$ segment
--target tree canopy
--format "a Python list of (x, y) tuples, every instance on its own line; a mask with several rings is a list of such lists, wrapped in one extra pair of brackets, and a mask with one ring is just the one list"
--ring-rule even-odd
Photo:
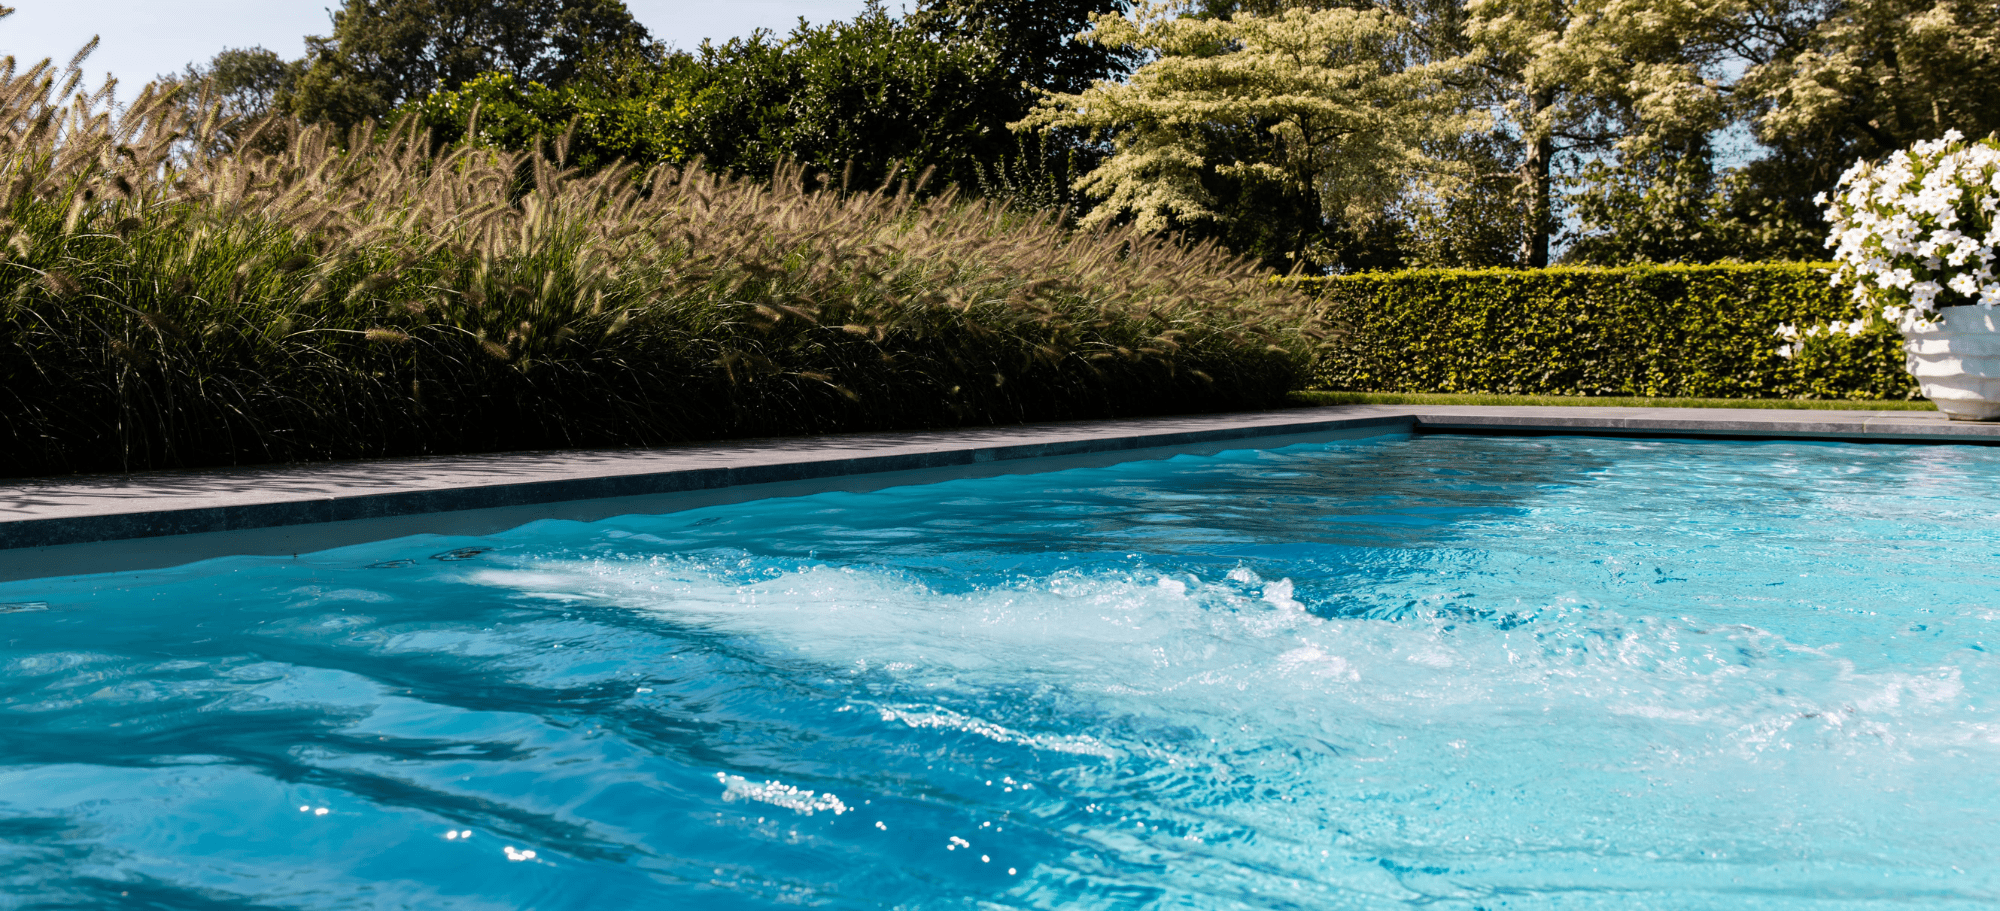
[(1270, 15), (1241, 12), (1227, 18), (1181, 17), (1171, 5), (1142, 1), (1131, 16), (1099, 15), (1088, 37), (1101, 45), (1140, 52), (1149, 59), (1124, 82), (1102, 81), (1079, 93), (1046, 92), (1036, 110), (1018, 123), (1023, 129), (1080, 128), (1096, 131), (1115, 148), (1103, 163), (1078, 179), (1077, 188), (1104, 200), (1085, 223), (1129, 217), (1145, 228), (1175, 227), (1232, 238), (1274, 263), (1320, 264), (1328, 258), (1321, 232), (1308, 228), (1270, 237), (1268, 217), (1238, 207), (1245, 198), (1265, 198), (1295, 212), (1304, 203), (1317, 218), (1364, 234), (1414, 181), (1437, 185), (1454, 174), (1450, 163), (1428, 154), (1425, 146), (1483, 126), (1483, 117), (1458, 110), (1444, 86), (1458, 62), (1404, 63), (1396, 45), (1408, 39), (1409, 21), (1383, 10), (1290, 8)]
[(1119, 74), (1123, 59), (1117, 51), (1095, 50), (1060, 30), (1096, 9), (1116, 9), (1120, 3), (1028, 0), (946, 0), (899, 18), (874, 2), (852, 19), (817, 25), (802, 22), (786, 36), (763, 32), (632, 66), (603, 67), (559, 86), (492, 72), (452, 90), (432, 93), (405, 106), (446, 140), (472, 139), (512, 149), (569, 135), (574, 160), (588, 167), (619, 158), (640, 162), (701, 159), (713, 168), (747, 174), (767, 174), (782, 161), (800, 162), (835, 179), (871, 187), (893, 173), (935, 172), (935, 184), (1018, 188), (1023, 181), (1046, 185), (1043, 174), (1075, 149), (1063, 143), (1023, 144), (1007, 128), (1034, 104), (1033, 84), (1084, 84)]
[(454, 89), (487, 72), (554, 86), (566, 84), (596, 60), (654, 53), (649, 35), (620, 0), (347, 0), (335, 14), (332, 35), (308, 37), (307, 67), (288, 107), (306, 119), (349, 123), (386, 114), (400, 104), (425, 97), (434, 91)]
[[(1096, 81), (1123, 75), (1140, 61), (1137, 51), (1077, 38), (1102, 14), (1124, 14), (1130, 7), (1128, 0), (923, 0), (908, 20), (912, 26), (943, 41), (971, 41), (991, 53), (999, 67), (1023, 88), (1071, 93), (1083, 91)], [(1033, 101), (1026, 91), (1022, 92), (1023, 102)]]
[[(1562, 249), (1569, 261), (1606, 263), (1815, 257), (1826, 226), (1810, 200), (1848, 166), (1953, 127), (1977, 136), (2000, 127), (2000, 5), (1967, 0), (1377, 0), (1371, 5), (1308, 0), (1202, 0), (1149, 6), (1122, 29), (1146, 29), (1142, 22), (1274, 21), (1306, 12), (1373, 9), (1398, 18), (1400, 34), (1365, 47), (1386, 74), (1434, 68), (1440, 111), (1489, 114), (1494, 129), (1460, 118), (1455, 136), (1430, 135), (1415, 145), (1434, 161), (1452, 162), (1466, 178), (1451, 184), (1406, 180), (1394, 200), (1358, 196), (1389, 229), (1321, 264), (1340, 269), (1406, 264), (1543, 265)], [(1147, 91), (1147, 79), (1173, 68), (1312, 73), (1322, 59), (1260, 56), (1237, 35), (1217, 33), (1211, 47), (1157, 48), (1127, 86), (1104, 88), (1084, 119), (1127, 153), (1121, 172), (1097, 171), (1084, 181), (1114, 211), (1180, 211), (1205, 217), (1228, 197), (1258, 200), (1256, 234), (1269, 235), (1272, 222), (1305, 214), (1226, 179), (1255, 169), (1213, 151), (1217, 137), (1231, 137), (1259, 117), (1244, 117), (1246, 89), (1213, 97), (1183, 91), (1143, 110), (1105, 102)], [(1296, 168), (1295, 149), (1238, 143), (1231, 150), (1267, 168)], [(1359, 146), (1331, 154), (1351, 170), (1398, 159)], [(1172, 155), (1163, 152), (1160, 124), (1181, 118)], [(1516, 240), (1504, 258), (1491, 227), (1505, 224)], [(1299, 222), (1299, 236), (1338, 221), (1329, 207), (1321, 225)], [(1352, 47), (1322, 35), (1329, 55)], [(1153, 148), (1153, 165), (1137, 168), (1141, 148)], [(1255, 90), (1276, 97), (1286, 91), (1267, 84)]]
[(867, 186), (895, 173), (935, 172), (934, 184), (1063, 207), (1086, 225), (1129, 222), (1208, 236), (1278, 267), (1341, 271), (1421, 265), (1507, 266), (1819, 257), (1826, 224), (1810, 200), (1850, 165), (1954, 128), (1976, 137), (2000, 129), (2000, 5), (1987, 0), (1001, 0), (916, 0), (900, 15), (873, 0), (854, 18), (668, 52), (655, 44), (620, 0), (343, 0), (330, 35), (309, 38), (306, 58), (289, 62), (264, 49), (233, 49), (171, 78), (227, 116), (247, 120), (269, 111), (343, 125), (414, 114), (442, 140), (517, 149), (562, 141), (573, 166), (703, 160), (713, 169), (761, 175), (789, 160)]

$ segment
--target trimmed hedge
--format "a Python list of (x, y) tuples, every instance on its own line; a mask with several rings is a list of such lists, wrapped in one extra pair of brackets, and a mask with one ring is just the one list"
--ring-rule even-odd
[(1846, 292), (1830, 286), (1828, 264), (1776, 264), (1517, 270), (1424, 270), (1298, 279), (1316, 294), (1330, 319), (1347, 330), (1323, 348), (1314, 379), (1317, 388), (1382, 392), (1466, 392), (1514, 394), (1894, 399), (1916, 397), (1894, 329), (1881, 324), (1857, 337), (1838, 336), (1791, 360), (1777, 355), (1779, 324), (1815, 325), (1858, 315)]

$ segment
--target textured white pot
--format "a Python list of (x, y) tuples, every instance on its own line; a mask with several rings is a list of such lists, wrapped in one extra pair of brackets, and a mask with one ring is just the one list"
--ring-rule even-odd
[(1944, 307), (1941, 320), (1927, 330), (1905, 326), (1906, 369), (1919, 381), (1922, 393), (1952, 420), (1983, 421), (2000, 420), (2000, 311), (1976, 306)]

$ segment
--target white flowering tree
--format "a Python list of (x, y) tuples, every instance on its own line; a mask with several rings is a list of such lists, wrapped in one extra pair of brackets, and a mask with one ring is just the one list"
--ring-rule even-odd
[(1267, 16), (1242, 11), (1227, 19), (1189, 16), (1186, 0), (1138, 0), (1128, 15), (1100, 14), (1082, 39), (1149, 58), (1124, 81), (1099, 81), (1080, 93), (1043, 92), (1037, 107), (1013, 127), (1018, 130), (1082, 129), (1108, 140), (1113, 150), (1098, 167), (1076, 180), (1074, 188), (1104, 200), (1082, 222), (1089, 226), (1128, 217), (1144, 230), (1231, 220), (1235, 211), (1208, 181), (1213, 177), (1316, 196), (1322, 216), (1360, 227), (1376, 221), (1412, 184), (1450, 188), (1460, 176), (1452, 163), (1434, 158), (1429, 147), (1491, 125), (1485, 114), (1465, 111), (1445, 83), (1466, 65), (1462, 59), (1404, 65), (1402, 45), (1413, 40), (1409, 20), (1375, 8), (1287, 6)]

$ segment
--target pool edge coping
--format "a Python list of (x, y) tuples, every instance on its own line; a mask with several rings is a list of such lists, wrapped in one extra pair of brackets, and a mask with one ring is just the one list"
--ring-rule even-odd
[[(764, 439), (651, 450), (518, 453), (142, 474), (0, 481), (0, 501), (16, 491), (57, 497), (95, 487), (94, 501), (115, 498), (120, 487), (156, 479), (195, 480), (205, 476), (244, 481), (308, 481), (307, 492), (190, 505), (126, 506), (103, 508), (103, 503), (79, 504), (58, 514), (16, 518), (0, 514), (0, 553), (23, 549), (379, 519), (429, 514), (639, 497), (1002, 463), (1023, 463), (1064, 456), (1116, 453), (1316, 433), (1367, 430), (1383, 433), (1409, 432), (1411, 422), (1402, 415), (1358, 414), (1305, 420), (1247, 420), (1215, 427), (1104, 434), (1090, 431), (1123, 424), (1156, 425), (1162, 420), (1100, 422), (868, 436), (901, 438), (905, 445), (846, 451), (838, 445), (861, 435)], [(414, 489), (327, 493), (309, 486), (314, 477), (337, 472), (364, 473), (382, 465), (463, 479)], [(544, 462), (608, 456), (612, 470), (513, 481), (496, 479), (495, 464), (533, 460)], [(741, 458), (708, 465), (671, 465), (648, 471), (646, 454), (665, 456), (696, 449), (711, 459), (717, 450), (739, 449)], [(1169, 422), (1211, 422), (1250, 415), (1198, 415)], [(775, 451), (798, 453), (794, 458), (763, 458)], [(1006, 431), (1045, 435), (1040, 439), (1022, 439)], [(1281, 411), (1250, 413), (1255, 416), (1292, 414)]]
[(77, 545), (649, 496), (934, 469), (1232, 442), (1311, 433), (1454, 433), (1520, 435), (1552, 434), (2000, 445), (2000, 425), (1953, 422), (1934, 412), (1711, 409), (1566, 406), (1335, 405), (1253, 412), (887, 434), (854, 434), (734, 441), (645, 450), (535, 452), (177, 472), (0, 481), (0, 554)]

